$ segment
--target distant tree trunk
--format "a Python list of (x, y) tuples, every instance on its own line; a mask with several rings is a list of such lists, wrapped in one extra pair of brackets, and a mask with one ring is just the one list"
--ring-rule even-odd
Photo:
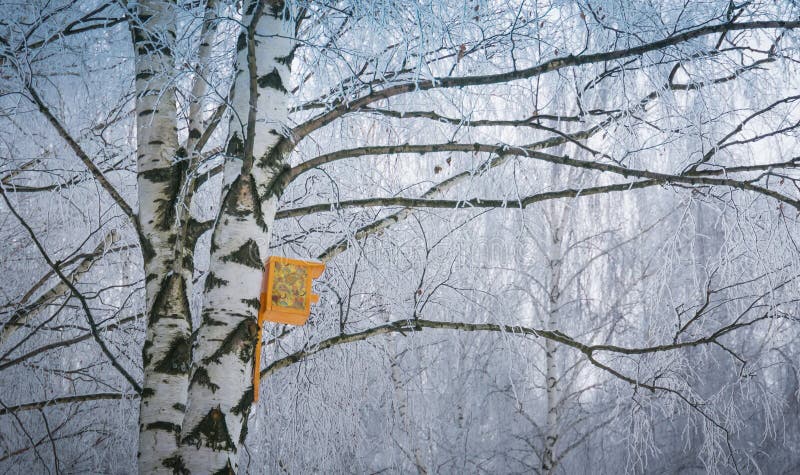
[(284, 15), (283, 2), (245, 4), (243, 23), (245, 27), (237, 43), (238, 56), (221, 205), (212, 237), (210, 267), (205, 283), (204, 306), (194, 341), (193, 363), (186, 414), (183, 427), (180, 467), (192, 473), (236, 473), (242, 441), (246, 438), (246, 421), (253, 399), (252, 376), (263, 260), (267, 257), (271, 231), (281, 187), (281, 178), (288, 146), (280, 133), (288, 114), (288, 92), (286, 87), (294, 42), (289, 39), (293, 34), (292, 24)]
[(172, 473), (169, 461), (175, 456), (184, 415), (190, 358), (191, 319), (189, 312), (187, 282), (191, 281), (191, 265), (184, 267), (177, 245), (178, 235), (175, 219), (176, 200), (186, 172), (183, 154), (178, 145), (176, 100), (173, 82), (174, 61), (172, 48), (175, 37), (175, 13), (173, 4), (156, 0), (143, 0), (138, 4), (133, 23), (134, 50), (136, 63), (136, 94), (137, 166), (140, 237), (144, 264), (147, 313), (147, 328), (143, 352), (144, 379), (140, 407), (140, 428), (138, 461), (140, 473)]
[[(394, 393), (394, 400), (396, 404), (397, 413), (403, 431), (407, 437), (410, 453), (405, 449), (402, 450), (408, 454), (409, 458), (413, 457), (412, 464), (413, 462), (419, 475), (427, 475), (428, 472), (424, 462), (423, 455), (415, 433), (416, 429), (413, 427), (408, 406), (408, 396), (402, 370), (400, 363), (401, 354), (396, 336), (391, 334), (386, 336), (386, 350), (387, 350)], [(390, 316), (387, 311), (385, 322), (390, 322)]]
[[(558, 330), (560, 326), (561, 309), (563, 302), (562, 276), (564, 255), (563, 242), (563, 236), (569, 211), (569, 207), (553, 205), (548, 217), (549, 225), (549, 241), (547, 250), (548, 284), (547, 319), (545, 328), (550, 331)], [(549, 474), (554, 472), (558, 462), (555, 450), (559, 435), (559, 410), (561, 402), (560, 395), (557, 352), (558, 344), (548, 338), (545, 342), (545, 382), (547, 406), (544, 446), (541, 461), (541, 470), (543, 474)], [(554, 169), (552, 182), (556, 183), (558, 171)]]

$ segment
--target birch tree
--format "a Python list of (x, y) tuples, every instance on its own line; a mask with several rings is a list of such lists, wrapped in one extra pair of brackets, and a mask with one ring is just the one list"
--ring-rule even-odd
[[(0, 376), (4, 387), (24, 381), (0, 399), (0, 428), (5, 435), (0, 462), (49, 471), (132, 471), (134, 457), (140, 473), (228, 473), (258, 471), (339, 471), (353, 457), (358, 470), (474, 471), (564, 473), (589, 456), (603, 458), (607, 470), (647, 471), (657, 451), (653, 427), (678, 415), (693, 435), (692, 460), (711, 472), (768, 470), (751, 445), (760, 435), (732, 436), (745, 423), (736, 408), (750, 407), (770, 439), (777, 406), (794, 407), (797, 301), (798, 160), (791, 152), (800, 122), (796, 108), (797, 8), (790, 2), (490, 2), (399, 2), (169, 1), (66, 1), (0, 5), (0, 95), (4, 260)], [(320, 260), (329, 266), (319, 286), (323, 299), (306, 328), (265, 328), (261, 407), (253, 404), (254, 354), (263, 263), (272, 253)], [(386, 407), (357, 395), (359, 390), (392, 398), (401, 436), (385, 454), (363, 448), (369, 431), (392, 437), (376, 419)], [(629, 434), (614, 450), (625, 462), (594, 452), (588, 441), (603, 433)], [(86, 424), (82, 414), (100, 408), (127, 415)], [(540, 438), (517, 434), (522, 418), (542, 428)], [(597, 415), (610, 406), (630, 431)], [(542, 248), (541, 259), (525, 260), (528, 245)], [(425, 404), (436, 391), (452, 396), (436, 405)], [(717, 211), (691, 218), (698, 205)], [(476, 409), (479, 400), (490, 401), (486, 415)], [(97, 457), (78, 457), (92, 443)]]

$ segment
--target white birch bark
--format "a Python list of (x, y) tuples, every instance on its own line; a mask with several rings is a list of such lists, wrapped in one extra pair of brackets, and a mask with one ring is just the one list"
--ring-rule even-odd
[(179, 150), (177, 132), (177, 109), (172, 75), (174, 67), (171, 47), (175, 38), (175, 8), (173, 3), (155, 0), (144, 0), (138, 3), (133, 24), (134, 50), (136, 61), (136, 89), (137, 173), (141, 247), (144, 260), (146, 300), (148, 321), (143, 354), (144, 379), (140, 405), (138, 466), (140, 473), (172, 473), (185, 407), (190, 361), (190, 342), (191, 326), (186, 285), (191, 279), (191, 265), (186, 266), (179, 243), (176, 221), (176, 200), (186, 173), (185, 151)]
[[(558, 411), (559, 395), (556, 352), (557, 352), (557, 344), (550, 340), (545, 340), (545, 366), (547, 409), (545, 428), (545, 441), (542, 459), (542, 474), (552, 473), (555, 466), (555, 447), (558, 437), (557, 427), (558, 423)], [(550, 244), (550, 253), (549, 258), (551, 285), (548, 301), (548, 320), (545, 327), (549, 330), (557, 329), (558, 308), (560, 304), (560, 289), (558, 285), (561, 270), (560, 255), (560, 242), (559, 229), (553, 229), (553, 240)]]
[(289, 64), (294, 43), (288, 38), (293, 35), (292, 24), (284, 17), (283, 2), (245, 3), (243, 23), (246, 27), (238, 42), (237, 70), (232, 101), (233, 112), (229, 134), (222, 201), (212, 239), (212, 251), (204, 295), (204, 307), (194, 341), (192, 375), (182, 436), (181, 467), (189, 473), (236, 473), (241, 445), (246, 435), (246, 421), (252, 402), (252, 375), (263, 261), (267, 256), (271, 229), (276, 209), (285, 152), (281, 144), (285, 142), (280, 133), (288, 115), (288, 92), (284, 86), (289, 80)]
[[(396, 335), (390, 334), (386, 336), (386, 349), (388, 356), (390, 367), (390, 375), (394, 391), (394, 400), (402, 431), (407, 437), (410, 452), (409, 457), (413, 456), (413, 462), (419, 475), (427, 475), (428, 471), (425, 465), (422, 452), (416, 439), (416, 430), (413, 426), (409, 413), (408, 404), (408, 396), (402, 370), (400, 361), (401, 355)], [(386, 324), (390, 322), (390, 315), (387, 311), (385, 320)], [(396, 443), (401, 444), (402, 439)], [(408, 453), (405, 449), (403, 453)]]
[[(549, 241), (547, 250), (548, 284), (547, 320), (544, 327), (549, 331), (554, 331), (559, 329), (563, 299), (562, 277), (564, 260), (563, 235), (570, 210), (568, 206), (560, 205), (553, 205), (547, 213), (547, 220), (549, 224)], [(554, 472), (558, 463), (555, 447), (559, 437), (559, 412), (561, 400), (559, 384), (558, 361), (557, 356), (558, 344), (550, 339), (545, 339), (545, 383), (547, 406), (544, 447), (541, 460), (541, 474), (550, 474)], [(558, 170), (554, 167), (552, 177), (552, 183), (558, 182)]]

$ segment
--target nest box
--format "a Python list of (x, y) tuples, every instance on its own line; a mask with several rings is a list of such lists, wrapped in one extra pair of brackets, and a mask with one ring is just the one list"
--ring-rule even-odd
[(318, 302), (319, 296), (311, 292), (312, 280), (318, 278), (324, 270), (324, 264), (317, 262), (299, 260), (275, 256), (271, 256), (266, 263), (261, 292), (259, 318), (260, 322), (267, 321), (296, 325), (304, 325), (310, 314), (310, 304)]
[(265, 268), (260, 296), (260, 307), (258, 317), (258, 336), (255, 353), (253, 382), (254, 402), (258, 400), (262, 335), (262, 329), (265, 321), (295, 325), (304, 325), (308, 320), (310, 313), (310, 304), (318, 302), (319, 296), (311, 292), (312, 280), (318, 278), (324, 270), (324, 263), (300, 260), (277, 256), (272, 256), (265, 262)]

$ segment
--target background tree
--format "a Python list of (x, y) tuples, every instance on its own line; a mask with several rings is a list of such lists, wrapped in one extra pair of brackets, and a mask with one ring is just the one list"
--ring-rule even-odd
[[(487, 2), (201, 2), (68, 0), (0, 4), (0, 141), (4, 268), (0, 361), (0, 464), (34, 471), (87, 472), (145, 472), (323, 471), (510, 472), (795, 470), (797, 397), (798, 162), (791, 152), (800, 121), (796, 107), (797, 9), (791, 2)], [(306, 328), (270, 325), (265, 332), (261, 406), (252, 406), (253, 349), (263, 261), (272, 253), (322, 260), (328, 267), (317, 289), (323, 297)]]

